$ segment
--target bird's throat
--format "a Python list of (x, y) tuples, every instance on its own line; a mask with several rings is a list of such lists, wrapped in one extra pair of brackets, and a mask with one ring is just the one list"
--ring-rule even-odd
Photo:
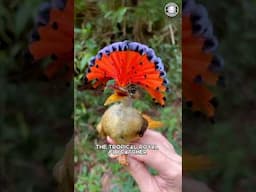
[(131, 107), (132, 105), (132, 101), (133, 99), (132, 98), (127, 96), (126, 98), (125, 96), (121, 102), (125, 107)]

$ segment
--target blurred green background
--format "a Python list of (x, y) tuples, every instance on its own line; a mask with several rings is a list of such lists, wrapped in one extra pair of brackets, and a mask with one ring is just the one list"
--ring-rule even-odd
[[(75, 82), (75, 87), (81, 85), (89, 59), (96, 54), (101, 48), (114, 42), (125, 40), (136, 41), (147, 45), (155, 50), (157, 56), (161, 57), (165, 65), (168, 75), (172, 92), (167, 95), (167, 106), (163, 108), (153, 104), (152, 100), (148, 94), (145, 94), (141, 100), (134, 103), (136, 108), (151, 116), (155, 119), (163, 121), (165, 125), (163, 128), (159, 129), (175, 147), (178, 152), (181, 153), (181, 49), (180, 42), (181, 19), (180, 15), (172, 19), (166, 16), (164, 12), (164, 7), (169, 1), (162, 0), (142, 1), (135, 0), (93, 1), (75, 0), (75, 69), (76, 73)], [(86, 191), (95, 192), (101, 191), (126, 192), (132, 192), (139, 191), (134, 181), (124, 168), (114, 160), (110, 160), (106, 151), (96, 150), (95, 144), (101, 144), (105, 142), (99, 138), (96, 130), (96, 126), (106, 108), (103, 104), (106, 98), (111, 94), (111, 90), (102, 91), (88, 90), (80, 91), (75, 88), (75, 175), (76, 178), (75, 191), (80, 192)], [(181, 0), (177, 0), (176, 3), (181, 4)]]
[(48, 82), (39, 78), (42, 72), (40, 63), (32, 63), (24, 57), (24, 53), (28, 48), (29, 37), (34, 25), (35, 18), (38, 12), (38, 9), (42, 2), (47, 2), (40, 0), (16, 0), (12, 1), (2, 0), (0, 2), (0, 85), (1, 89), (0, 100), (0, 191), (11, 192), (22, 191), (26, 192), (35, 191), (39, 192), (52, 191), (56, 191), (57, 186), (53, 176), (53, 168), (58, 160), (62, 157), (65, 145), (70, 138), (73, 132), (73, 119), (70, 117), (73, 112), (73, 86), (66, 87), (65, 83), (52, 81)]
[(218, 37), (219, 43), (218, 54), (223, 57), (225, 65), (223, 71), (227, 84), (225, 88), (216, 87), (215, 92), (219, 101), (219, 105), (216, 115), (216, 123), (211, 125), (200, 118), (194, 118), (192, 112), (185, 110), (183, 112), (183, 148), (195, 154), (205, 154), (217, 164), (212, 170), (191, 174), (196, 178), (208, 183), (213, 190), (224, 192), (234, 191), (253, 192), (256, 188), (256, 149), (256, 85), (255, 81), (256, 59), (255, 55), (256, 45), (256, 1), (250, 0), (237, 1), (229, 0), (222, 1), (200, 0), (201, 3), (207, 8), (210, 18), (213, 23), (215, 35)]

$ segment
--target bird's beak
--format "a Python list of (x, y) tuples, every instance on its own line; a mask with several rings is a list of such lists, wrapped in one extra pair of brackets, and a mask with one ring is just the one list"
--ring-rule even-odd
[(126, 95), (124, 95), (118, 94), (115, 90), (114, 94), (113, 94), (107, 98), (107, 99), (104, 104), (104, 106), (106, 106), (116, 102), (120, 101), (126, 97)]

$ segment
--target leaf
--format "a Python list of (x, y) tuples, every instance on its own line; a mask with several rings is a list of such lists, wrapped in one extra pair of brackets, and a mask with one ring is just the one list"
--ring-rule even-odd
[(15, 20), (15, 33), (17, 37), (18, 37), (25, 28), (30, 18), (32, 13), (29, 11), (27, 11), (31, 9), (30, 4), (26, 3), (22, 6), (20, 6), (17, 12)]
[(127, 7), (122, 7), (124, 8), (121, 8), (116, 12), (117, 22), (120, 23), (122, 22), (125, 15), (127, 11)]
[(123, 20), (126, 13), (128, 9), (128, 7), (122, 7), (117, 10), (115, 11), (108, 11), (104, 16), (104, 18), (106, 18), (112, 21), (112, 23), (121, 23)]

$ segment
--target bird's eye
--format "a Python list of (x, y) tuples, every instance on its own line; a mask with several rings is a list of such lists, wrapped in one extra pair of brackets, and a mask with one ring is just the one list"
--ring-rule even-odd
[(132, 95), (134, 95), (136, 93), (137, 89), (136, 85), (132, 84), (130, 85), (129, 85), (127, 89), (129, 94)]

